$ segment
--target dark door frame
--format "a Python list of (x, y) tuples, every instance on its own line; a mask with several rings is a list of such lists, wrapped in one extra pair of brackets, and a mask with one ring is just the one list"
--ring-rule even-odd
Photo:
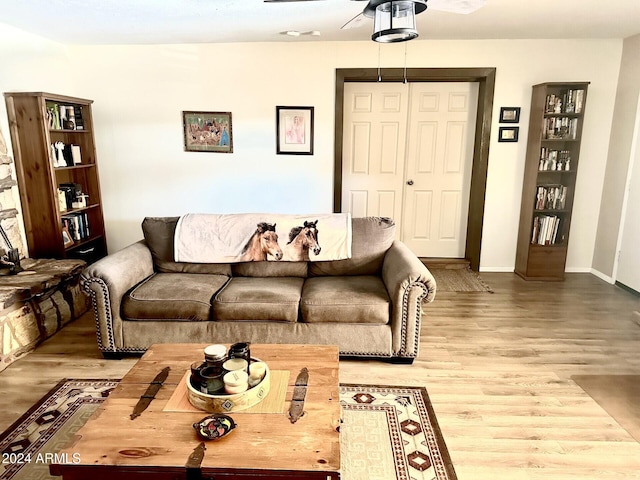
[(480, 260), (482, 233), (488, 164), (490, 136), (496, 68), (412, 68), (405, 70), (401, 68), (384, 69), (370, 68), (359, 68), (357, 69), (336, 69), (334, 168), (334, 195), (333, 208), (334, 212), (341, 212), (342, 188), (342, 156), (344, 109), (344, 82), (377, 82), (380, 77), (382, 82), (402, 82), (405, 78), (411, 82), (478, 82), (478, 103), (469, 204), (465, 258), (469, 260), (472, 269), (478, 272)]

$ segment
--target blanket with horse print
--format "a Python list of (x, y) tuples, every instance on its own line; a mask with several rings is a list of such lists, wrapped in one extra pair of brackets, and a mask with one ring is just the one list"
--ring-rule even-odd
[(351, 258), (351, 214), (322, 214), (306, 215), (260, 214), (246, 213), (248, 214), (188, 214), (180, 217), (176, 227), (174, 241), (174, 258), (176, 262), (201, 263), (227, 263), (257, 261), (324, 261)]

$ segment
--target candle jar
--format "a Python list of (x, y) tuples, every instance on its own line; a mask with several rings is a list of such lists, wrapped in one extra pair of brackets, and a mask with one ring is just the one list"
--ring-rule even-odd
[(259, 384), (263, 379), (266, 373), (266, 364), (260, 361), (256, 361), (251, 364), (249, 368), (250, 373), (248, 382), (250, 388), (251, 388)]
[(246, 371), (248, 365), (246, 360), (242, 358), (233, 358), (226, 360), (223, 364), (223, 369), (229, 372), (241, 370), (242, 371)]
[(193, 362), (190, 367), (191, 371), (191, 376), (190, 380), (193, 387), (201, 392), (202, 385), (202, 381), (201, 370), (206, 365), (202, 362)]
[(227, 351), (225, 346), (217, 344), (208, 346), (204, 349), (204, 353), (205, 361), (208, 366), (213, 366), (222, 368), (222, 364), (223, 364), (227, 357)]
[(225, 392), (228, 394), (236, 394), (244, 392), (248, 389), (248, 374), (243, 371), (238, 370), (226, 373), (223, 378)]
[(248, 375), (249, 372), (248, 367), (251, 363), (250, 354), (250, 344), (246, 342), (242, 342), (240, 343), (236, 343), (231, 346), (229, 350), (229, 359), (240, 358), (244, 359), (247, 363), (247, 367), (245, 370)]
[(221, 367), (205, 366), (200, 372), (202, 380), (201, 385), (201, 391), (210, 395), (218, 394), (222, 392), (225, 386), (223, 378), (224, 372)]

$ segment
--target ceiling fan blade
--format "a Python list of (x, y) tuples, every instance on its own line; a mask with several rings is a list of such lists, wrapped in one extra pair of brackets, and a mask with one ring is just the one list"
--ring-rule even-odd
[(340, 28), (343, 29), (351, 29), (360, 27), (364, 25), (366, 18), (363, 12), (361, 12), (350, 20)]
[(486, 4), (486, 0), (428, 0), (427, 3), (429, 9), (460, 14), (469, 14), (481, 8)]

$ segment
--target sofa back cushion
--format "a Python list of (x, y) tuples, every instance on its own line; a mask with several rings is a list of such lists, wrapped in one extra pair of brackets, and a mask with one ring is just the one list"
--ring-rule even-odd
[(174, 261), (174, 238), (175, 230), (179, 217), (146, 217), (142, 223), (143, 234), (147, 245), (151, 253), (155, 271), (163, 273), (183, 273), (206, 274), (215, 274), (231, 276), (231, 268), (229, 264), (215, 264), (183, 263)]
[(350, 259), (320, 262), (309, 262), (309, 277), (318, 276), (364, 275), (376, 275), (380, 273), (385, 254), (392, 244), (395, 236), (395, 223), (392, 219), (385, 217), (363, 217), (361, 218), (352, 218), (352, 255)]
[(230, 266), (234, 277), (297, 277), (306, 278), (308, 270), (307, 262), (301, 261), (297, 262), (281, 261), (258, 261), (254, 262), (248, 262), (234, 263)]

